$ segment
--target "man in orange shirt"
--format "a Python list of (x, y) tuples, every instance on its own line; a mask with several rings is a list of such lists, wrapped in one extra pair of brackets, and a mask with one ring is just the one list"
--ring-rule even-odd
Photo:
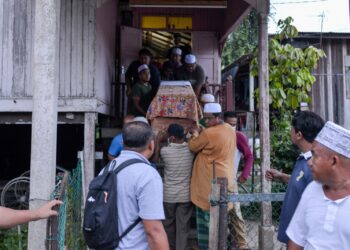
[(209, 214), (210, 206), (208, 197), (209, 197), (213, 175), (212, 167), (215, 160), (216, 168), (216, 177), (226, 177), (228, 180), (228, 191), (233, 192), (233, 187), (234, 171), (232, 167), (234, 163), (234, 153), (236, 146), (236, 137), (232, 127), (220, 119), (221, 112), (222, 112), (220, 104), (216, 103), (209, 103), (204, 106), (204, 113), (205, 123), (207, 128), (201, 132), (199, 128), (195, 128), (191, 130), (192, 136), (188, 144), (191, 151), (197, 153), (192, 174), (191, 185), (191, 201), (196, 205), (196, 212), (198, 239), (198, 244), (201, 249), (208, 249), (209, 221)]

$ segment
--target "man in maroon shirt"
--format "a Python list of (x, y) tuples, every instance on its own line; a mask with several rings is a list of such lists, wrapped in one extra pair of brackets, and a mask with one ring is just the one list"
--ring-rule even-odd
[[(234, 181), (235, 187), (235, 193), (239, 194), (238, 193), (238, 186), (237, 181), (240, 183), (245, 183), (251, 171), (253, 164), (253, 155), (246, 137), (242, 132), (235, 130), (236, 136), (237, 145), (237, 149), (235, 153), (235, 160), (234, 164), (235, 172), (235, 178), (238, 179)], [(237, 249), (248, 249), (247, 241), (246, 236), (245, 224), (240, 210), (240, 203), (234, 203), (234, 208), (229, 211), (229, 227), (230, 233), (236, 239), (237, 243)], [(224, 121), (229, 124), (235, 129), (237, 125), (237, 117), (235, 112), (229, 111), (224, 113)], [(238, 167), (241, 156), (242, 153), (245, 163), (242, 172), (238, 178), (237, 177)]]
[[(237, 174), (238, 167), (241, 156), (242, 154), (244, 161), (244, 166), (241, 175), (237, 178), (238, 182), (242, 184), (242, 183), (246, 182), (247, 179), (252, 169), (253, 163), (253, 155), (251, 150), (249, 146), (249, 143), (245, 135), (241, 132), (236, 130), (237, 146), (238, 152), (236, 153), (235, 162), (235, 173)], [(236, 129), (237, 129), (237, 117), (236, 113), (231, 111), (228, 111), (224, 113), (224, 121), (229, 124)]]

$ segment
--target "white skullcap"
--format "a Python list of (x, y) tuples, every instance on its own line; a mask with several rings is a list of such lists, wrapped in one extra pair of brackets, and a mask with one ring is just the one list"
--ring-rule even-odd
[(350, 158), (350, 131), (330, 121), (328, 121), (319, 133), (315, 139), (315, 140), (323, 145), (328, 148), (348, 158)]
[(215, 98), (212, 94), (208, 94), (207, 92), (207, 94), (203, 94), (201, 97), (200, 101), (204, 103), (213, 103), (215, 102)]
[(204, 113), (220, 113), (222, 112), (221, 105), (218, 103), (207, 103), (206, 105), (205, 103), (204, 109)]
[(149, 68), (147, 64), (143, 64), (139, 66), (138, 69), (138, 73), (139, 73), (144, 70), (146, 69), (150, 69)]
[(149, 124), (147, 119), (145, 117), (141, 116), (138, 116), (134, 118), (133, 121), (143, 122), (147, 124)]
[(189, 64), (193, 64), (196, 63), (196, 59), (195, 55), (191, 54), (187, 54), (185, 57), (185, 63)]
[(173, 48), (172, 50), (172, 54), (181, 55), (182, 55), (182, 50), (179, 48)]

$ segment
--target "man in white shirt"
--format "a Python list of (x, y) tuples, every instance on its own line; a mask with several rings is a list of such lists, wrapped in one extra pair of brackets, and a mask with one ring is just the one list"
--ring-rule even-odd
[(331, 122), (327, 122), (316, 138), (312, 146), (312, 158), (308, 161), (315, 181), (311, 182), (304, 192), (287, 230), (287, 234), (290, 240), (288, 244), (288, 250), (341, 249), (350, 249), (350, 228), (348, 224), (350, 221), (350, 131), (343, 128)]

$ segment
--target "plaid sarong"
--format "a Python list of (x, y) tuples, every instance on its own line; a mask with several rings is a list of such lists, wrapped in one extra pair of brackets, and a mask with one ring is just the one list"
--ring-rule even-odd
[(200, 250), (206, 250), (208, 249), (209, 237), (209, 226), (210, 216), (209, 212), (207, 212), (196, 206), (196, 217), (197, 231), (198, 245)]

